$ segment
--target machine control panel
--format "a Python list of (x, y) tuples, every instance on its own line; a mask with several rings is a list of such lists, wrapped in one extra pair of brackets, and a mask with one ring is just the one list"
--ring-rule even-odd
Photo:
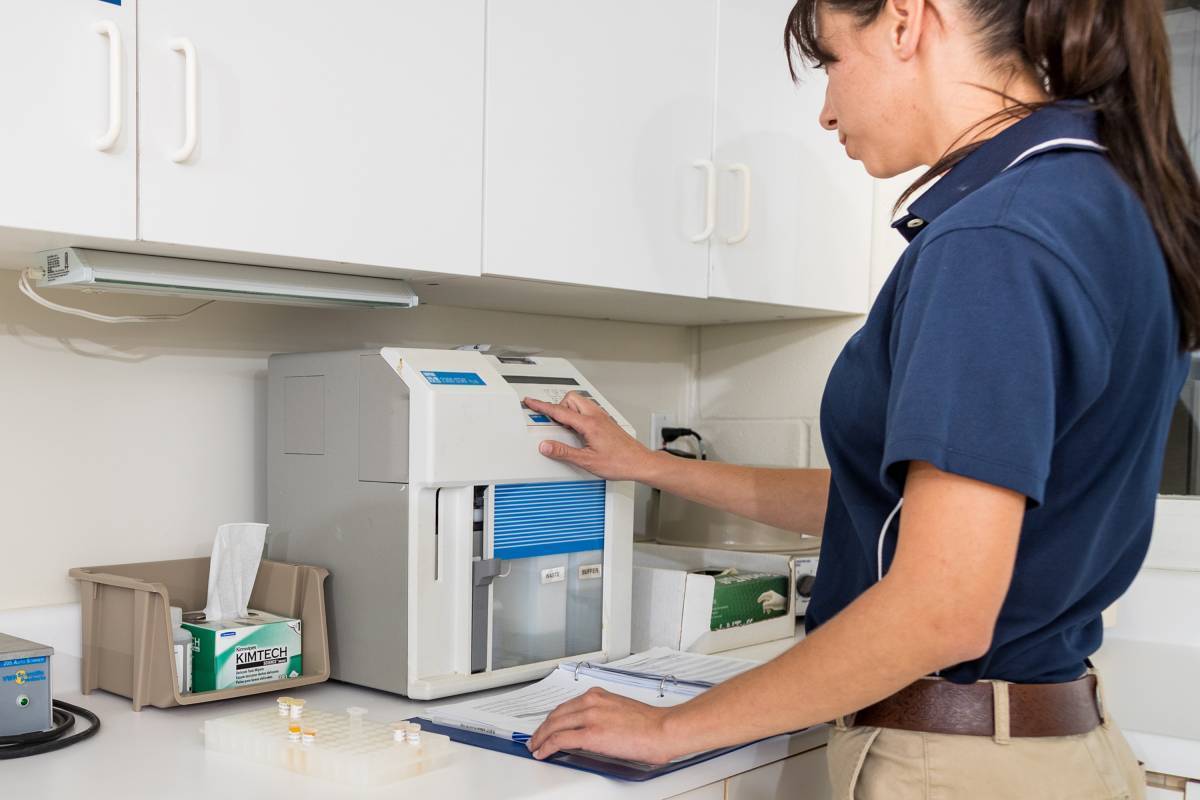
[[(609, 409), (575, 378), (563, 376), (521, 375), (503, 374), (502, 376), (514, 389), (521, 398), (528, 397), (550, 403), (560, 403), (571, 392), (593, 400), (610, 414)], [(532, 411), (522, 401), (522, 407), (526, 414), (527, 425), (559, 425), (547, 415)]]

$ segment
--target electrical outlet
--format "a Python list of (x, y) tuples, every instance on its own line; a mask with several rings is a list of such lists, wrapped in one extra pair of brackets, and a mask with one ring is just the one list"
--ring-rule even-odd
[(676, 425), (674, 415), (667, 412), (652, 412), (649, 433), (648, 445), (651, 449), (656, 450), (662, 449), (664, 445), (662, 438), (662, 429), (665, 427), (672, 427)]

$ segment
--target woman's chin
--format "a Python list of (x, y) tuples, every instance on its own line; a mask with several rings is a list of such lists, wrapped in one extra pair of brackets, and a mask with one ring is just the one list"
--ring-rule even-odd
[(904, 173), (906, 169), (899, 168), (868, 156), (859, 157), (848, 153), (852, 159), (856, 160), (863, 164), (865, 170), (872, 177), (878, 179), (888, 179)]

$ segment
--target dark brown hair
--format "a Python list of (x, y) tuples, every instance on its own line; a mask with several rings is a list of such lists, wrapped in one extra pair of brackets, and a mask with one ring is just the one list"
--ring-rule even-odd
[[(1177, 125), (1170, 88), (1170, 58), (1161, 0), (956, 0), (976, 24), (983, 56), (999, 61), (1012, 58), (1022, 68), (1031, 69), (1042, 81), (1052, 101), (1083, 98), (1098, 112), (1099, 136), (1116, 168), (1143, 202), (1166, 258), (1181, 325), (1181, 347), (1188, 350), (1200, 348), (1200, 183)], [(784, 41), (792, 77), (798, 79), (797, 54), (813, 64), (825, 64), (836, 59), (821, 44), (817, 23), (818, 7), (852, 14), (863, 27), (876, 19), (888, 0), (798, 0), (787, 18)], [(979, 145), (979, 141), (947, 152), (902, 195), (900, 205), (917, 189), (949, 170)], [(979, 123), (985, 132), (1011, 118), (1025, 116), (1039, 107), (1010, 99), (1007, 109)]]

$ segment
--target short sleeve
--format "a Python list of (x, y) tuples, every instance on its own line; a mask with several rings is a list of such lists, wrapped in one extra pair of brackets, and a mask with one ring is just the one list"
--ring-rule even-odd
[(1086, 410), (1108, 383), (1112, 338), (1079, 278), (1066, 263), (1033, 239), (1012, 230), (991, 227), (945, 232), (925, 246), (914, 263), (907, 289), (898, 300), (890, 341), (892, 368), (881, 479), (886, 487), (901, 494), (908, 461), (928, 461), (939, 469), (1021, 492), (1032, 507), (1042, 504), (1057, 433)]

